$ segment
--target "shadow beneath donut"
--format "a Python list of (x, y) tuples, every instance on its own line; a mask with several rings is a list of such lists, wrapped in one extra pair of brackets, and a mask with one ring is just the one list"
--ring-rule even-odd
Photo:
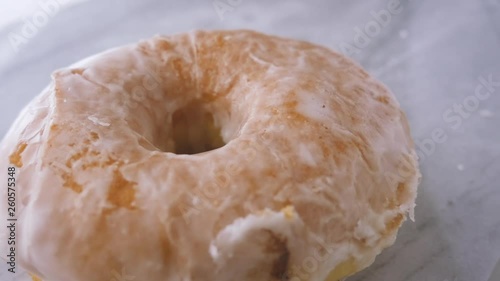
[(379, 255), (371, 266), (346, 280), (351, 281), (399, 281), (403, 280), (408, 281), (412, 280), (453, 281), (463, 281), (455, 278), (461, 275), (459, 273), (461, 269), (452, 262), (452, 258), (449, 255), (452, 250), (450, 243), (446, 239), (438, 213), (441, 212), (432, 197), (432, 185), (426, 182), (424, 173), (422, 183), (420, 184), (415, 211), (415, 223), (409, 220), (404, 223), (400, 230), (395, 244), (385, 250)]

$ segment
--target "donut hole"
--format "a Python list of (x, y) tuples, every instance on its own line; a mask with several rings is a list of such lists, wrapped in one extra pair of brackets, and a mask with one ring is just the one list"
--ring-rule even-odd
[(214, 115), (203, 107), (201, 103), (197, 102), (192, 102), (174, 112), (172, 116), (172, 138), (174, 145), (174, 153), (179, 154), (196, 154), (213, 150), (226, 145), (222, 137), (220, 128), (216, 126)]

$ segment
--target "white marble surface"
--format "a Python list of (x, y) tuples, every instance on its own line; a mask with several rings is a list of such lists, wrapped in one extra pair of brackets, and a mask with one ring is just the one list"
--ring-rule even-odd
[[(355, 281), (500, 281), (490, 276), (500, 256), (500, 86), (493, 87), (488, 98), (479, 101), (476, 109), (473, 105), (475, 89), (479, 82), (478, 78), (493, 75), (493, 80), (500, 81), (500, 0), (401, 0), (401, 12), (392, 15), (386, 26), (381, 27), (380, 33), (369, 37), (364, 47), (351, 56), (392, 89), (408, 114), (414, 136), (419, 144), (430, 138), (435, 130), (443, 130), (447, 140), (442, 143), (435, 143), (433, 151), (420, 150), (423, 156), (420, 162), (424, 177), (420, 189), (415, 223), (407, 222), (402, 229), (395, 245), (380, 255), (371, 267), (348, 280)], [(212, 0), (171, 1), (159, 0), (81, 0), (72, 5), (66, 4), (59, 12), (49, 16), (47, 24), (39, 28), (34, 36), (19, 46), (16, 53), (9, 39), (9, 34), (21, 32), (25, 18), (30, 19), (41, 9), (34, 0), (24, 0), (27, 4), (13, 6), (5, 3), (17, 0), (2, 0), (0, 6), (5, 20), (0, 22), (0, 135), (3, 136), (21, 108), (48, 83), (51, 71), (108, 48), (146, 38), (158, 33), (169, 34), (195, 29), (247, 28), (284, 36), (307, 40), (337, 49), (347, 43), (352, 45), (356, 34), (355, 27), (365, 28), (373, 18), (372, 11), (386, 10), (390, 0), (363, 1), (331, 0), (282, 0), (276, 1), (254, 0), (223, 0), (236, 5), (233, 10), (226, 12), (222, 21), (213, 6)], [(3, 262), (0, 268), (0, 281), (22, 280), (26, 277), (9, 274)], [(470, 103), (463, 116), (447, 112), (465, 101)], [(450, 114), (446, 120), (443, 115)]]

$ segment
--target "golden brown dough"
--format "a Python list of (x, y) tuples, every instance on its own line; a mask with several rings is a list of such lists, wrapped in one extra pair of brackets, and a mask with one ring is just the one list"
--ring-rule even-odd
[[(7, 165), (18, 165), (18, 260), (24, 268), (48, 281), (110, 281), (117, 273), (149, 281), (216, 281), (252, 280), (329, 281), (343, 278), (370, 265), (381, 250), (394, 242), (398, 228), (413, 210), (419, 173), (415, 153), (406, 118), (392, 94), (353, 62), (325, 48), (304, 42), (265, 35), (250, 31), (199, 31), (171, 36), (160, 36), (132, 45), (111, 50), (55, 72), (51, 84), (25, 108), (0, 145), (1, 162), (0, 170), (5, 172)], [(1, 200), (2, 219), (6, 218), (6, 200)], [(0, 182), (6, 182), (5, 173), (1, 173)]]

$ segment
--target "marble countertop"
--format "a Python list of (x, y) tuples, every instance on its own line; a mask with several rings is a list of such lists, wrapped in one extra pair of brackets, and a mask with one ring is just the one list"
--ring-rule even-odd
[[(418, 196), (415, 223), (406, 221), (395, 244), (380, 255), (372, 266), (347, 280), (352, 281), (499, 281), (500, 277), (490, 277), (500, 256), (500, 0), (383, 0), (367, 1), (327, 0), (282, 0), (276, 1), (254, 0), (201, 0), (179, 1), (151, 0), (45, 0), (41, 1), (23, 0), (16, 7), (3, 4), (0, 25), (0, 137), (4, 134), (22, 107), (48, 84), (51, 71), (108, 48), (132, 42), (158, 34), (170, 34), (196, 29), (253, 29), (273, 34), (307, 40), (341, 51), (357, 61), (392, 89), (408, 115), (419, 152), (423, 177)], [(0, 267), (0, 281), (26, 280), (26, 275), (8, 273), (4, 263)], [(44, 9), (39, 3), (60, 1), (45, 17), (39, 13)], [(35, 21), (34, 31), (22, 30)]]

